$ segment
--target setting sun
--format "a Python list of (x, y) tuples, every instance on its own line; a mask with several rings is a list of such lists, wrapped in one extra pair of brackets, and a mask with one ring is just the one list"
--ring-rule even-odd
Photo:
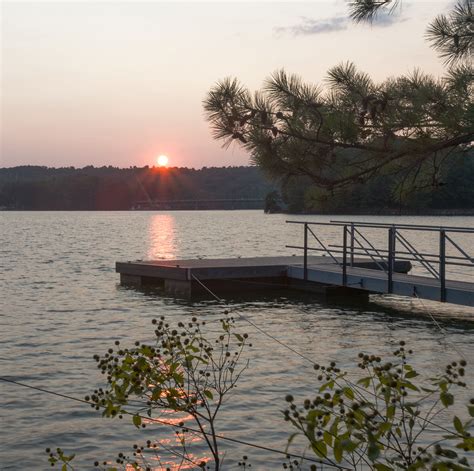
[(161, 155), (157, 157), (157, 162), (158, 166), (163, 167), (169, 166), (168, 165), (169, 160), (168, 157), (165, 155)]

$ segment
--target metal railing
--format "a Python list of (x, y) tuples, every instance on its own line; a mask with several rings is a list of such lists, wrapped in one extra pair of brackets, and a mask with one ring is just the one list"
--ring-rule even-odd
[[(302, 249), (304, 254), (304, 280), (308, 281), (308, 251), (322, 252), (328, 254), (335, 263), (341, 268), (342, 276), (341, 282), (343, 286), (347, 286), (347, 268), (354, 266), (356, 256), (367, 256), (381, 270), (387, 274), (387, 293), (393, 293), (393, 278), (395, 270), (395, 261), (408, 261), (420, 264), (433, 278), (439, 281), (440, 291), (440, 302), (446, 302), (446, 295), (447, 267), (451, 266), (474, 267), (474, 257), (470, 255), (452, 238), (452, 234), (459, 233), (474, 235), (474, 228), (450, 226), (438, 226), (365, 222), (344, 221), (316, 222), (290, 220), (286, 223), (303, 225), (304, 229), (303, 246), (286, 245), (287, 248)], [(421, 252), (415, 248), (414, 244), (401, 231), (438, 232), (438, 253)], [(342, 227), (342, 244), (325, 244), (321, 236), (316, 234), (312, 226)], [(387, 231), (386, 242), (386, 248), (377, 248), (363, 232), (364, 229), (383, 230)], [(308, 240), (310, 235), (318, 244), (317, 248), (310, 246)], [(448, 247), (457, 254), (447, 254)]]

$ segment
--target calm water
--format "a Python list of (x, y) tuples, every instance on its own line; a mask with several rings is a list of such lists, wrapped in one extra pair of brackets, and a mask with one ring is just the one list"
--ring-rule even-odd
[[(92, 355), (104, 352), (118, 338), (124, 343), (151, 339), (150, 320), (162, 314), (176, 322), (194, 315), (204, 317), (210, 325), (221, 316), (222, 308), (211, 300), (189, 303), (152, 293), (120, 287), (114, 269), (114, 261), (156, 258), (259, 256), (294, 253), (284, 245), (301, 241), (300, 227), (284, 225), (285, 215), (265, 215), (257, 211), (215, 212), (69, 212), (0, 212), (0, 375), (81, 398), (103, 383), (103, 377), (97, 373)], [(398, 340), (403, 339), (412, 344), (417, 353), (415, 365), (435, 371), (439, 365), (458, 358), (453, 345), (469, 360), (474, 360), (474, 310), (392, 297), (373, 297), (365, 308), (327, 304), (315, 297), (291, 297), (282, 290), (267, 294), (232, 300), (240, 312), (281, 340), (297, 347), (301, 352), (319, 362), (335, 359), (347, 366), (360, 350), (370, 348), (375, 352), (390, 352)], [(50, 469), (43, 448), (60, 446), (77, 454), (78, 469), (91, 469), (94, 459), (114, 459), (119, 451), (130, 451), (130, 444), (148, 439), (173, 446), (173, 433), (162, 427), (151, 427), (139, 432), (127, 421), (105, 420), (85, 405), (0, 382), (0, 470)], [(239, 327), (251, 335), (254, 346), (250, 354), (250, 367), (244, 375), (234, 396), (225, 407), (218, 430), (229, 436), (282, 448), (291, 431), (281, 417), (285, 394), (290, 390), (297, 396), (313, 395), (310, 365), (242, 322)], [(247, 453), (255, 469), (279, 469), (281, 457), (225, 444), (227, 469), (237, 468), (236, 461)], [(371, 217), (362, 219), (443, 225), (474, 226), (474, 217), (415, 217), (383, 218)], [(415, 241), (418, 247), (428, 249), (433, 242), (428, 236)], [(441, 332), (428, 315), (429, 310), (440, 320), (445, 333)], [(467, 279), (468, 272), (454, 270), (452, 277)], [(331, 218), (311, 216), (305, 219), (326, 221)], [(202, 452), (197, 444), (197, 457)]]

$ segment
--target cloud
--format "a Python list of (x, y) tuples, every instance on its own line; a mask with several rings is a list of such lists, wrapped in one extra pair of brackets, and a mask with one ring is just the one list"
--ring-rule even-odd
[[(304, 17), (302, 17), (300, 23), (292, 26), (275, 28), (276, 34), (280, 35), (289, 34), (293, 36), (305, 36), (340, 31), (348, 29), (353, 23), (347, 15), (342, 15), (324, 19), (315, 19)], [(388, 27), (399, 22), (405, 21), (406, 19), (395, 14), (381, 13), (380, 12), (371, 24), (374, 27)]]
[(341, 16), (322, 20), (317, 20), (304, 17), (299, 24), (288, 27), (281, 27), (275, 28), (276, 34), (290, 34), (294, 36), (311, 35), (344, 30), (348, 28), (349, 22), (346, 17)]

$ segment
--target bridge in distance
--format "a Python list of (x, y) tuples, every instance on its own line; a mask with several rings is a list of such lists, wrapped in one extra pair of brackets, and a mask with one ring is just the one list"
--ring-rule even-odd
[(151, 200), (139, 201), (134, 204), (132, 209), (137, 210), (227, 210), (250, 209), (264, 209), (264, 200), (255, 198), (256, 199), (249, 198), (245, 199), (179, 199), (157, 200)]

